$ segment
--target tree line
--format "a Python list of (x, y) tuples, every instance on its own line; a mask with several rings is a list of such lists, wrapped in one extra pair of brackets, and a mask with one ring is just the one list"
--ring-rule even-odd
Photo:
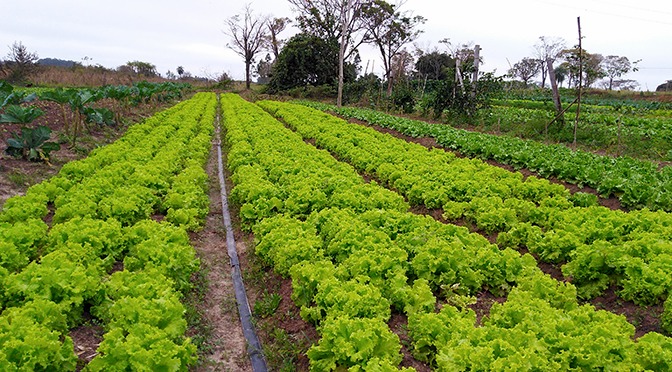
[[(533, 48), (533, 55), (516, 62), (504, 77), (478, 71), (483, 58), (476, 55), (479, 48), (471, 43), (458, 43), (446, 39), (439, 41), (439, 46), (424, 49), (415, 45), (426, 19), (403, 8), (403, 3), (392, 4), (382, 0), (288, 0), (295, 15), (295, 19), (279, 18), (255, 13), (249, 4), (244, 7), (241, 13), (227, 19), (225, 33), (231, 38), (227, 46), (241, 56), (245, 64), (246, 86), (249, 90), (253, 76), (264, 85), (267, 93), (306, 91), (312, 90), (328, 96), (336, 96), (337, 103), (358, 101), (376, 96), (404, 111), (418, 110), (440, 116), (447, 110), (469, 115), (487, 104), (488, 98), (503, 88), (503, 79), (515, 79), (527, 88), (535, 77), (540, 77), (541, 87), (545, 88), (549, 73), (553, 73), (560, 85), (566, 84), (569, 88), (577, 86), (580, 76), (583, 87), (595, 85), (601, 78), (604, 89), (633, 89), (638, 83), (623, 78), (628, 72), (637, 71), (637, 61), (632, 62), (626, 57), (590, 53), (576, 46), (569, 49), (563, 39), (542, 36)], [(378, 51), (383, 69), (382, 78), (373, 74), (368, 63), (363, 69), (359, 49), (368, 44)], [(300, 32), (284, 40), (281, 34), (293, 23)]]
[(591, 53), (577, 46), (570, 48), (566, 47), (566, 41), (561, 38), (554, 38), (541, 36), (533, 48), (533, 55), (522, 59), (513, 65), (508, 72), (508, 77), (520, 79), (525, 88), (534, 77), (540, 77), (540, 86), (544, 89), (548, 73), (548, 60), (554, 65), (554, 72), (557, 82), (561, 85), (566, 82), (569, 88), (576, 87), (580, 77), (585, 87), (590, 87), (600, 82), (600, 88), (611, 90), (633, 90), (639, 85), (636, 81), (622, 78), (628, 73), (637, 71), (639, 60), (631, 62), (626, 56), (606, 55)]

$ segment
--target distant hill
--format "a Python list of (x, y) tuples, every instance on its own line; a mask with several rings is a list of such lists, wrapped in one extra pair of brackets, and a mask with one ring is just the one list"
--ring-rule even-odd
[(80, 63), (74, 61), (57, 59), (55, 58), (42, 58), (44, 59), (39, 59), (37, 63), (40, 65), (47, 66), (65, 67), (68, 68), (80, 64)]

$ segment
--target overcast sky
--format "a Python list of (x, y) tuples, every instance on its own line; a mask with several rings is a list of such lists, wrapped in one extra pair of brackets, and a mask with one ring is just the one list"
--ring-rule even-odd
[[(245, 1), (175, 0), (117, 0), (113, 1), (81, 0), (0, 0), (0, 58), (5, 58), (13, 41), (20, 41), (31, 51), (37, 52), (40, 58), (60, 58), (113, 68), (135, 60), (153, 63), (162, 75), (181, 66), (194, 75), (214, 77), (226, 71), (236, 79), (244, 79), (244, 65), (240, 57), (225, 47), (230, 39), (223, 33), (226, 19), (242, 11)], [(502, 75), (518, 60), (533, 55), (533, 46), (540, 36), (563, 38), (570, 47), (578, 43), (577, 17), (581, 18), (583, 46), (590, 53), (625, 56), (631, 61), (640, 60), (639, 71), (628, 74), (625, 78), (638, 80), (641, 90), (655, 90), (656, 86), (672, 78), (672, 0), (631, 1), (585, 0), (487, 0), (475, 1), (407, 0), (401, 8), (425, 17), (428, 21), (421, 27), (424, 31), (416, 44), (424, 49), (442, 48), (438, 41), (447, 37), (455, 44), (471, 43), (481, 45), (484, 63), (480, 69)], [(274, 16), (294, 18), (289, 2), (282, 0), (255, 0), (249, 2), (256, 13)], [(375, 64), (377, 73), (382, 74), (380, 58), (374, 51), (363, 51), (362, 69), (368, 60)], [(288, 37), (297, 31), (290, 29), (280, 36)]]

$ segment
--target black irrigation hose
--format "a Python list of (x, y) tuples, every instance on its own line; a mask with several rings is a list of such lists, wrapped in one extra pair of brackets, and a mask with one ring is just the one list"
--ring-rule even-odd
[(239, 262), (227, 200), (227, 194), (223, 170), (221, 146), (221, 142), (219, 134), (220, 130), (220, 112), (218, 107), (217, 122), (217, 138), (215, 142), (217, 146), (218, 172), (221, 194), (223, 220), (226, 230), (226, 241), (228, 254), (231, 262), (232, 274), (235, 295), (244, 336), (247, 343), (247, 349), (254, 372), (265, 372), (268, 370), (261, 345), (252, 322), (252, 317), (246, 292), (242, 278)]

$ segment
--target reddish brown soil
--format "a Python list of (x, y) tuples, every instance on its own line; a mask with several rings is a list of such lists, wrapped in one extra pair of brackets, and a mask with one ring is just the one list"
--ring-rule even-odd
[(468, 307), (475, 312), (476, 316), (477, 324), (481, 325), (484, 318), (490, 314), (490, 310), (495, 302), (500, 303), (504, 303), (507, 299), (504, 297), (499, 297), (494, 295), (488, 291), (483, 291), (476, 295), (477, 302), (473, 304)]
[(104, 331), (103, 327), (97, 324), (93, 320), (93, 318), (88, 311), (85, 311), (83, 323), (70, 331), (69, 335), (73, 340), (75, 356), (76, 354), (78, 357), (78, 364), (77, 371), (81, 370), (87, 364), (97, 355), (97, 348), (103, 339)]
[(400, 342), (402, 346), (401, 349), (401, 353), (403, 357), (400, 367), (412, 367), (418, 372), (428, 372), (432, 370), (429, 365), (414, 358), (412, 354), (412, 341), (408, 333), (408, 319), (405, 315), (396, 313), (392, 315), (388, 323), (390, 330), (399, 336)]
[(665, 333), (661, 326), (660, 317), (663, 311), (663, 304), (651, 306), (640, 306), (630, 301), (626, 301), (618, 297), (616, 291), (616, 287), (610, 287), (604, 294), (593, 299), (587, 302), (593, 305), (597, 310), (605, 310), (617, 314), (625, 316), (629, 322), (635, 326), (635, 332), (634, 339), (638, 338), (649, 332)]

